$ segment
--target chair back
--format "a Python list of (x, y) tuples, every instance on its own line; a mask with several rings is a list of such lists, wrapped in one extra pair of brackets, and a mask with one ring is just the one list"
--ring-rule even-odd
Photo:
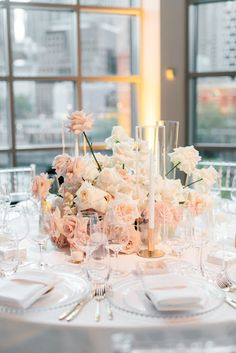
[(29, 166), (25, 167), (16, 167), (10, 168), (0, 169), (0, 192), (9, 194), (11, 197), (11, 201), (14, 203), (27, 198), (27, 194), (29, 196), (31, 192), (31, 187), (33, 177), (34, 178), (36, 171), (36, 167), (34, 163)]
[(235, 175), (236, 177), (236, 162), (231, 162), (211, 161), (203, 161), (199, 163), (200, 168), (201, 167), (207, 167), (211, 166), (215, 168), (219, 174), (219, 178), (221, 191), (231, 191), (232, 187), (232, 182)]

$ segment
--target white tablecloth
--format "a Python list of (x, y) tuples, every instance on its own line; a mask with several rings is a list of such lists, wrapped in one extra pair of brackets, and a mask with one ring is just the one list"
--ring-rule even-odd
[[(94, 320), (94, 312), (96, 303), (92, 301), (87, 305), (76, 319), (69, 323), (57, 320), (59, 316), (66, 308), (44, 312), (20, 315), (0, 314), (0, 353), (93, 353), (118, 353), (169, 352), (191, 352), (198, 353), (205, 352), (209, 353), (214, 352), (236, 352), (236, 310), (226, 304), (211, 313), (190, 319), (174, 321), (159, 319), (154, 319), (143, 318), (113, 309), (114, 315), (114, 321), (109, 321), (106, 314), (106, 306), (102, 301), (102, 319), (98, 324)], [(69, 264), (63, 252), (52, 249), (47, 253), (47, 260), (57, 265), (54, 267), (62, 270), (61, 263)], [(142, 259), (135, 255), (121, 255), (121, 264), (127, 270), (131, 271), (135, 269), (136, 263)], [(37, 254), (37, 249), (31, 245), (30, 256), (36, 258)], [(228, 346), (227, 350), (212, 350), (216, 347)], [(80, 268), (73, 265), (72, 269), (76, 272)]]

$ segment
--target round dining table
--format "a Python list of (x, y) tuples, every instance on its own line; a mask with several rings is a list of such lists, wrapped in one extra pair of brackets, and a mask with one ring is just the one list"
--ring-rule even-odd
[[(99, 353), (157, 353), (184, 352), (231, 353), (236, 352), (236, 310), (225, 302), (214, 310), (203, 315), (176, 319), (144, 317), (120, 310), (113, 306), (113, 320), (109, 320), (107, 313), (107, 303), (105, 299), (101, 303), (101, 320), (96, 322), (94, 316), (97, 301), (91, 300), (83, 309), (75, 319), (71, 321), (59, 320), (59, 316), (65, 311), (65, 307), (56, 309), (37, 312), (25, 312), (20, 314), (0, 313), (0, 353), (90, 353), (94, 352)], [(57, 249), (50, 245), (46, 253), (46, 260), (50, 264), (49, 269), (57, 272), (72, 273), (75, 279), (85, 275), (80, 264), (72, 264), (66, 251)], [(158, 259), (145, 259), (133, 254), (131, 255), (119, 255), (119, 266), (131, 274), (126, 277), (117, 279), (112, 286), (116, 288), (116, 281), (123, 281), (136, 276), (136, 264), (141, 261), (165, 261), (165, 257)], [(27, 260), (37, 260), (38, 250), (36, 246), (27, 240), (23, 245), (27, 245)], [(192, 257), (190, 249), (187, 253), (188, 260)], [(20, 271), (25, 269), (21, 266)]]

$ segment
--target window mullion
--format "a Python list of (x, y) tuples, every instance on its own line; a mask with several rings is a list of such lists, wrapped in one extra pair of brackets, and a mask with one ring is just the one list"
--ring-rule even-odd
[(11, 34), (11, 8), (9, 0), (6, 4), (7, 16), (7, 42), (8, 58), (8, 62), (9, 78), (8, 82), (10, 113), (10, 120), (11, 142), (11, 148), (12, 152), (11, 159), (11, 163), (14, 167), (16, 164), (16, 138), (15, 117), (14, 102), (13, 81), (13, 57), (12, 53)]

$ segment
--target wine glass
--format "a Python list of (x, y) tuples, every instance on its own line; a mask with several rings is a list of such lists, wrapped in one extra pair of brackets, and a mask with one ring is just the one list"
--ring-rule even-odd
[(127, 272), (120, 269), (119, 270), (118, 256), (120, 252), (124, 249), (125, 249), (128, 244), (129, 240), (129, 232), (130, 234), (129, 226), (128, 224), (118, 217), (116, 217), (112, 211), (111, 211), (107, 213), (107, 214), (104, 221), (104, 230), (103, 230), (106, 235), (108, 243), (109, 248), (114, 252), (115, 256), (115, 266), (112, 270), (112, 275), (113, 277), (117, 277), (122, 276), (127, 274)]
[(190, 208), (189, 211), (189, 222), (191, 225), (191, 240), (193, 247), (197, 250), (198, 254), (198, 261), (197, 270), (204, 278), (205, 276), (204, 266), (203, 259), (203, 249), (206, 244), (211, 240), (212, 236), (212, 231), (213, 221), (211, 215), (211, 209), (207, 208), (198, 213), (197, 213), (195, 209)]
[(0, 254), (0, 275), (3, 277), (8, 276), (16, 272), (19, 264), (19, 241), (18, 237), (19, 225), (19, 213), (14, 213), (9, 209), (5, 217), (6, 225), (4, 231), (1, 235), (0, 240), (1, 249)]
[(44, 260), (44, 249), (46, 248), (47, 242), (49, 239), (48, 227), (47, 227), (50, 217), (50, 212), (47, 213), (42, 210), (41, 205), (40, 203), (32, 203), (32, 206), (31, 211), (28, 215), (29, 227), (29, 235), (31, 240), (38, 245), (39, 249), (39, 261), (36, 267), (40, 269), (45, 269), (48, 265)]
[(88, 277), (92, 284), (96, 286), (97, 285), (105, 285), (109, 279), (110, 273), (110, 262), (109, 249), (106, 242), (100, 244), (97, 248), (93, 248), (90, 252), (87, 260), (86, 267)]
[(167, 235), (167, 244), (170, 248), (171, 252), (171, 255), (177, 256), (180, 262), (182, 256), (184, 252), (190, 245), (191, 237), (190, 239), (189, 226), (189, 220), (187, 214), (187, 210), (183, 208), (180, 205), (179, 210), (179, 217), (180, 217), (177, 224), (173, 225)]
[(4, 232), (6, 227), (6, 217), (8, 209), (10, 205), (10, 198), (9, 189), (7, 183), (2, 183), (0, 186), (0, 232)]
[(102, 229), (101, 221), (98, 215), (95, 211), (82, 211), (78, 216), (78, 220), (75, 227), (75, 234), (73, 242), (74, 246), (82, 250), (85, 254), (84, 263), (86, 261), (91, 251), (95, 250), (104, 240), (104, 235)]

